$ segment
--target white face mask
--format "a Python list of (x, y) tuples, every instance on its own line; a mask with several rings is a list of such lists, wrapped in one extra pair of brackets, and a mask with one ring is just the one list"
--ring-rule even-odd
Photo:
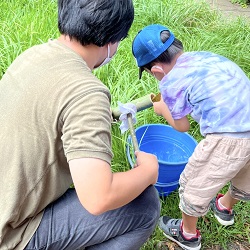
[(103, 66), (111, 61), (112, 57), (110, 57), (110, 47), (108, 43), (108, 54), (106, 59), (105, 57), (105, 59), (99, 66), (95, 67), (95, 69)]

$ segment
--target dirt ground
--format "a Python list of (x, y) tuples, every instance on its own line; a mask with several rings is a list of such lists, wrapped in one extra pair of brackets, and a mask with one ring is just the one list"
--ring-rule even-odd
[(238, 4), (232, 4), (230, 0), (207, 0), (207, 2), (212, 6), (210, 7), (220, 11), (224, 14), (230, 17), (236, 17), (241, 16), (249, 18), (250, 21), (250, 6), (246, 7), (248, 8), (243, 8)]
[[(226, 249), (222, 248), (219, 246), (215, 246), (208, 248), (204, 248), (204, 250), (250, 250), (250, 244), (247, 242), (234, 242), (229, 244)], [(155, 249), (158, 250), (183, 250), (177, 244), (167, 241), (169, 242), (162, 242), (158, 243), (158, 244)]]

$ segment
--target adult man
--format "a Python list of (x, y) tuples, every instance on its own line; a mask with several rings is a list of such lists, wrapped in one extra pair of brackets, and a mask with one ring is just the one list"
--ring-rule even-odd
[[(116, 52), (119, 41), (126, 37), (134, 16), (132, 0), (58, 0), (58, 25), (61, 36), (44, 44), (32, 47), (20, 55), (7, 70), (0, 83), (0, 123), (1, 127), (0, 138), (1, 161), (0, 202), (0, 249), (107, 249), (139, 249), (153, 231), (159, 215), (159, 203), (157, 194), (151, 185), (157, 181), (158, 164), (155, 156), (137, 151), (137, 168), (121, 173), (112, 173), (110, 166), (112, 157), (110, 128), (111, 124), (110, 105), (110, 92), (90, 71), (107, 63)], [(75, 189), (68, 189), (73, 182)]]

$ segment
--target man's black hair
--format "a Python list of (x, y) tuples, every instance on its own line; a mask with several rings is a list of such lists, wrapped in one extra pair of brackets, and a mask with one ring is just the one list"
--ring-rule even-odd
[(114, 43), (126, 38), (134, 19), (134, 8), (132, 0), (58, 0), (58, 27), (61, 34), (68, 35), (71, 39), (75, 39), (80, 42), (83, 46), (91, 44), (94, 44), (100, 47), (108, 43)]

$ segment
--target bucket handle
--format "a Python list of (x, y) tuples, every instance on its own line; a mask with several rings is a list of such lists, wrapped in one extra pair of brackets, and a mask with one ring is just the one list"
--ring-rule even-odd
[(131, 136), (129, 135), (127, 139), (126, 150), (127, 157), (130, 164), (131, 168), (134, 168), (134, 161), (132, 159), (130, 152), (130, 146), (132, 146), (131, 141)]

